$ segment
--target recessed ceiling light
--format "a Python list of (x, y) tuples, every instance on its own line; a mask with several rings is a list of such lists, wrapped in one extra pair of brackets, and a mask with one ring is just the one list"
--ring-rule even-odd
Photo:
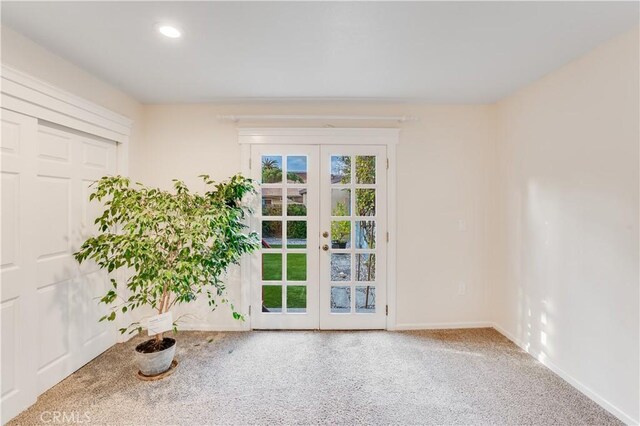
[(160, 24), (157, 28), (160, 33), (165, 36), (171, 38), (177, 38), (181, 37), (181, 32), (176, 28), (172, 26), (168, 25)]

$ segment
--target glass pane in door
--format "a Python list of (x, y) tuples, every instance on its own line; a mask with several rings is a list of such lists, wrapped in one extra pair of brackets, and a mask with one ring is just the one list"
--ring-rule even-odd
[(332, 313), (349, 313), (351, 310), (351, 288), (348, 286), (331, 286), (331, 299), (330, 305)]
[(351, 277), (351, 254), (341, 254), (331, 253), (331, 281), (350, 281)]
[(356, 277), (357, 281), (375, 281), (375, 269), (376, 263), (375, 254), (371, 253), (357, 253), (356, 256), (355, 271), (356, 269)]
[(289, 285), (291, 286), (287, 286), (287, 312), (292, 313), (302, 313), (306, 312), (307, 304), (307, 286), (293, 286)]
[(262, 253), (262, 281), (278, 281), (282, 280), (282, 253)]
[(351, 244), (351, 221), (344, 221), (332, 221), (331, 224), (330, 239), (331, 237), (331, 247), (335, 249), (342, 249), (349, 248)]
[(282, 156), (262, 156), (262, 184), (281, 183), (282, 181)]
[(264, 285), (262, 288), (262, 312), (269, 313), (277, 313), (282, 312), (282, 286)]
[(375, 189), (361, 188), (356, 188), (356, 216), (375, 216), (376, 199), (375, 198)]
[(346, 184), (350, 183), (351, 179), (351, 156), (331, 156), (331, 174), (330, 178), (331, 184)]
[(281, 247), (282, 243), (282, 221), (275, 221), (263, 220), (262, 225), (262, 247), (267, 248), (276, 248)]
[(283, 200), (282, 195), (282, 189), (280, 188), (264, 187), (262, 190), (262, 216), (282, 216), (282, 204)]
[(376, 245), (376, 234), (375, 221), (355, 221), (355, 233), (356, 249), (375, 249)]
[(307, 247), (307, 220), (287, 220), (287, 248), (298, 248), (298, 249)]
[(356, 313), (375, 313), (375, 292), (376, 288), (372, 286), (357, 286), (355, 292), (355, 307)]
[(356, 156), (356, 183), (361, 184), (376, 184), (376, 156)]
[(351, 190), (342, 188), (331, 189), (331, 215), (339, 217), (350, 216), (351, 212)]
[(307, 255), (304, 253), (287, 253), (287, 281), (306, 281), (307, 273)]
[(307, 156), (287, 156), (287, 183), (307, 183)]

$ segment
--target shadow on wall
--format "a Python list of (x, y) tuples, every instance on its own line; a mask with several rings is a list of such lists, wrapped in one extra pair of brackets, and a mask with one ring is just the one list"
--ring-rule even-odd
[(522, 247), (518, 257), (516, 277), (521, 277), (518, 288), (517, 335), (526, 349), (543, 362), (552, 350), (548, 337), (550, 321), (548, 296), (556, 294), (557, 288), (554, 278), (559, 267), (558, 262), (562, 255), (558, 251), (557, 241), (553, 241), (553, 237), (559, 234), (552, 227), (557, 224), (557, 213), (558, 205), (551, 191), (544, 191), (537, 181), (529, 180), (524, 196), (518, 196), (519, 220), (517, 227), (517, 247)]
[[(554, 359), (561, 351), (565, 357), (567, 348), (576, 355), (604, 336), (609, 336), (606, 328), (614, 326), (623, 331), (631, 320), (622, 306), (619, 310), (615, 299), (620, 291), (628, 285), (638, 285), (628, 280), (636, 274), (637, 259), (633, 259), (634, 251), (627, 246), (633, 239), (628, 221), (632, 213), (613, 192), (578, 181), (553, 182), (529, 178), (525, 187), (516, 192), (510, 208), (517, 209), (511, 217), (518, 218), (511, 233), (514, 237), (509, 241), (509, 282), (517, 284), (516, 335), (525, 348), (541, 360), (548, 358)], [(622, 331), (611, 330), (611, 343), (620, 340)], [(597, 349), (601, 357), (606, 351)], [(554, 347), (562, 342), (563, 349)], [(590, 330), (582, 336), (580, 330)]]

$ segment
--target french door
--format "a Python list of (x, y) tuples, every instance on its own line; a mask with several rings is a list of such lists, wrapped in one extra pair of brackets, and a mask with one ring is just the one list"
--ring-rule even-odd
[(251, 283), (252, 328), (258, 329), (383, 329), (386, 325), (386, 146), (296, 145), (253, 145), (251, 152), (253, 178), (261, 184), (256, 209), (256, 230), (260, 233), (262, 248), (253, 258)]

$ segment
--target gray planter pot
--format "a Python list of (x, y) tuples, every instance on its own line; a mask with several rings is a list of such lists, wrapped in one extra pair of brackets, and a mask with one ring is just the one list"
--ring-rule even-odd
[(141, 352), (148, 341), (142, 343), (136, 346), (136, 356), (139, 369), (142, 374), (146, 376), (154, 376), (162, 373), (166, 371), (170, 368), (175, 355), (176, 347), (175, 339), (169, 338), (165, 338), (162, 340), (172, 346), (160, 351), (148, 353)]

